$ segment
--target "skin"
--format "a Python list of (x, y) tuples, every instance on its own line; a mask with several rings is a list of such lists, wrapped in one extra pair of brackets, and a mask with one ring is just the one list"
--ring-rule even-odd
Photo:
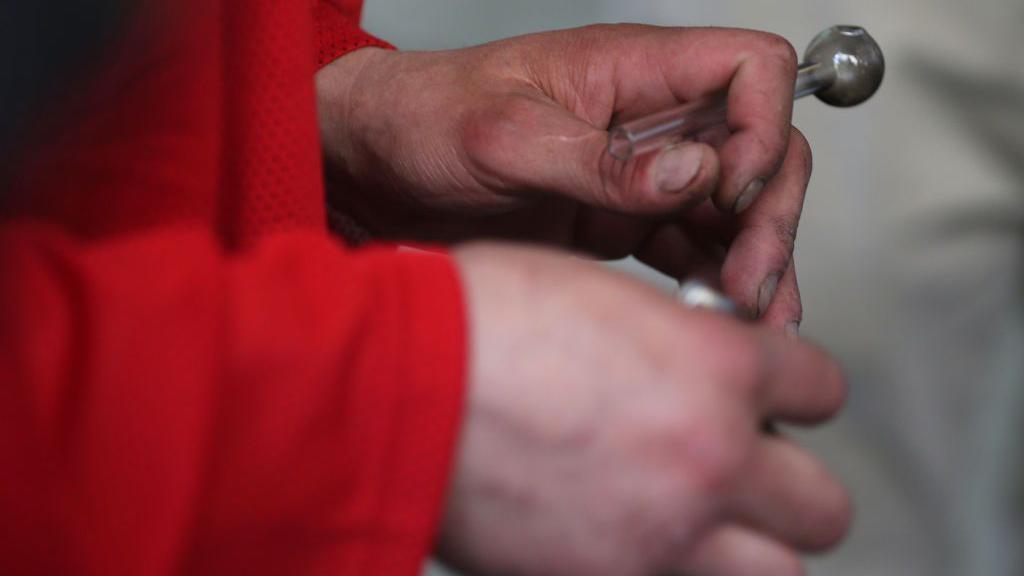
[[(839, 369), (822, 351), (791, 337), (802, 315), (792, 251), (811, 166), (809, 145), (790, 124), (796, 59), (792, 46), (777, 36), (748, 31), (616, 25), (531, 35), (456, 51), (409, 53), (363, 48), (320, 70), (317, 87), (330, 200), (380, 238), (451, 242), (495, 238), (548, 245), (546, 249), (493, 244), (461, 245), (453, 250), (463, 279), (471, 337), (471, 362), (466, 417), (438, 552), (453, 564), (480, 574), (635, 575), (802, 574), (799, 553), (823, 549), (840, 540), (851, 518), (847, 492), (814, 458), (781, 436), (763, 433), (765, 421), (815, 424), (838, 411), (844, 395)], [(659, 152), (619, 164), (605, 153), (609, 125), (717, 93), (729, 99), (728, 126)], [(705, 313), (682, 310), (670, 298), (583, 260), (556, 253), (552, 248), (568, 248), (604, 258), (631, 254), (674, 277), (699, 276), (712, 280), (759, 322), (756, 326)]]
[(712, 313), (684, 309), (651, 288), (588, 263), (534, 248), (482, 245), (459, 249), (475, 346), (459, 460), (447, 504), (439, 550), (443, 558), (472, 574), (655, 576), (675, 573), (698, 576), (802, 575), (799, 553), (827, 549), (844, 535), (851, 514), (847, 492), (814, 457), (781, 436), (763, 434), (764, 421), (812, 425), (833, 415), (843, 402), (845, 388), (839, 369), (821, 350), (764, 326), (752, 326)]

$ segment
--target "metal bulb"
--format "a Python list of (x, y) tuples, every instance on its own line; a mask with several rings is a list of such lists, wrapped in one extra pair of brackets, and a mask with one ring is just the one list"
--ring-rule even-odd
[(867, 100), (877, 91), (883, 80), (885, 69), (885, 62), (883, 54), (877, 43), (863, 28), (855, 26), (834, 26), (818, 34), (811, 42), (805, 52), (804, 61), (832, 67), (835, 73), (835, 79), (830, 86), (817, 92), (816, 96), (822, 101), (833, 106), (842, 107), (854, 106)]

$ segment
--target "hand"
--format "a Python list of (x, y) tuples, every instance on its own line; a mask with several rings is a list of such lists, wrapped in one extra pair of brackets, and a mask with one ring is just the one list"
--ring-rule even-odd
[[(748, 310), (778, 327), (799, 323), (801, 312), (795, 272), (791, 265), (793, 243), (810, 169), (808, 144), (790, 125), (796, 58), (793, 48), (778, 36), (743, 30), (660, 28), (619, 24), (532, 35), (463, 50), (417, 53), (364, 49), (339, 59), (318, 73), (317, 84), (331, 201), (380, 237), (452, 241), (485, 236), (544, 241), (614, 258), (631, 254), (678, 278), (709, 267), (727, 294)], [(702, 135), (702, 142), (685, 144), (622, 164), (605, 153), (608, 125), (723, 91), (729, 100), (728, 129)]]
[(762, 432), (764, 421), (810, 424), (832, 416), (842, 403), (845, 387), (836, 365), (821, 351), (805, 343), (710, 313), (684, 309), (647, 287), (587, 262), (525, 248), (473, 246), (456, 251), (468, 300), (473, 355), (459, 457), (448, 498), (439, 549), (442, 558), (469, 573), (578, 576), (740, 576), (753, 575), (794, 576), (802, 574), (799, 552), (828, 548), (841, 538), (849, 524), (850, 506), (846, 492), (813, 457), (783, 437)]

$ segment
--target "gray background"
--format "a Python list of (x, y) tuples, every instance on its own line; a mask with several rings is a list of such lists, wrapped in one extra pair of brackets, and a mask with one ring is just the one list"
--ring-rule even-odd
[[(889, 67), (883, 90), (864, 107), (841, 112), (808, 100), (797, 105), (794, 123), (806, 133), (815, 150), (815, 174), (811, 182), (797, 253), (806, 312), (803, 333), (831, 349), (846, 367), (852, 387), (849, 407), (836, 424), (801, 436), (852, 486), (859, 512), (851, 538), (836, 552), (811, 562), (812, 575), (1018, 575), (1024, 573), (1017, 550), (1021, 541), (1021, 441), (1024, 424), (1024, 65), (1019, 64), (1024, 52), (1024, 3), (1019, 0), (862, 2), (717, 0), (698, 1), (640, 0), (367, 0), (365, 26), (404, 49), (456, 48), (516, 34), (602, 22), (629, 21), (668, 25), (721, 25), (766, 29), (784, 35), (801, 49), (818, 30), (839, 22), (866, 26), (885, 49)], [(672, 284), (631, 262), (620, 265), (664, 287)]]

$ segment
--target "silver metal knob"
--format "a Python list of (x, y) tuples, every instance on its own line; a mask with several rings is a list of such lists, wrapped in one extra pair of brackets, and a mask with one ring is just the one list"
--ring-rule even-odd
[[(880, 87), (885, 71), (885, 62), (880, 47), (864, 29), (856, 26), (834, 26), (817, 35), (806, 50), (804, 62), (800, 64), (793, 98), (798, 99), (815, 93), (820, 100), (834, 106), (847, 107), (859, 104), (870, 98)], [(727, 108), (723, 99), (708, 101), (697, 101), (659, 112), (614, 127), (609, 130), (608, 152), (615, 159), (625, 161), (635, 156), (690, 138), (704, 130), (725, 122)]]
[(879, 46), (865, 29), (855, 26), (834, 26), (820, 33), (811, 41), (804, 55), (805, 65), (814, 65), (828, 70), (832, 80), (819, 86), (813, 93), (822, 101), (832, 106), (845, 107), (855, 106), (867, 100), (877, 92), (884, 78), (885, 68), (884, 56)]

